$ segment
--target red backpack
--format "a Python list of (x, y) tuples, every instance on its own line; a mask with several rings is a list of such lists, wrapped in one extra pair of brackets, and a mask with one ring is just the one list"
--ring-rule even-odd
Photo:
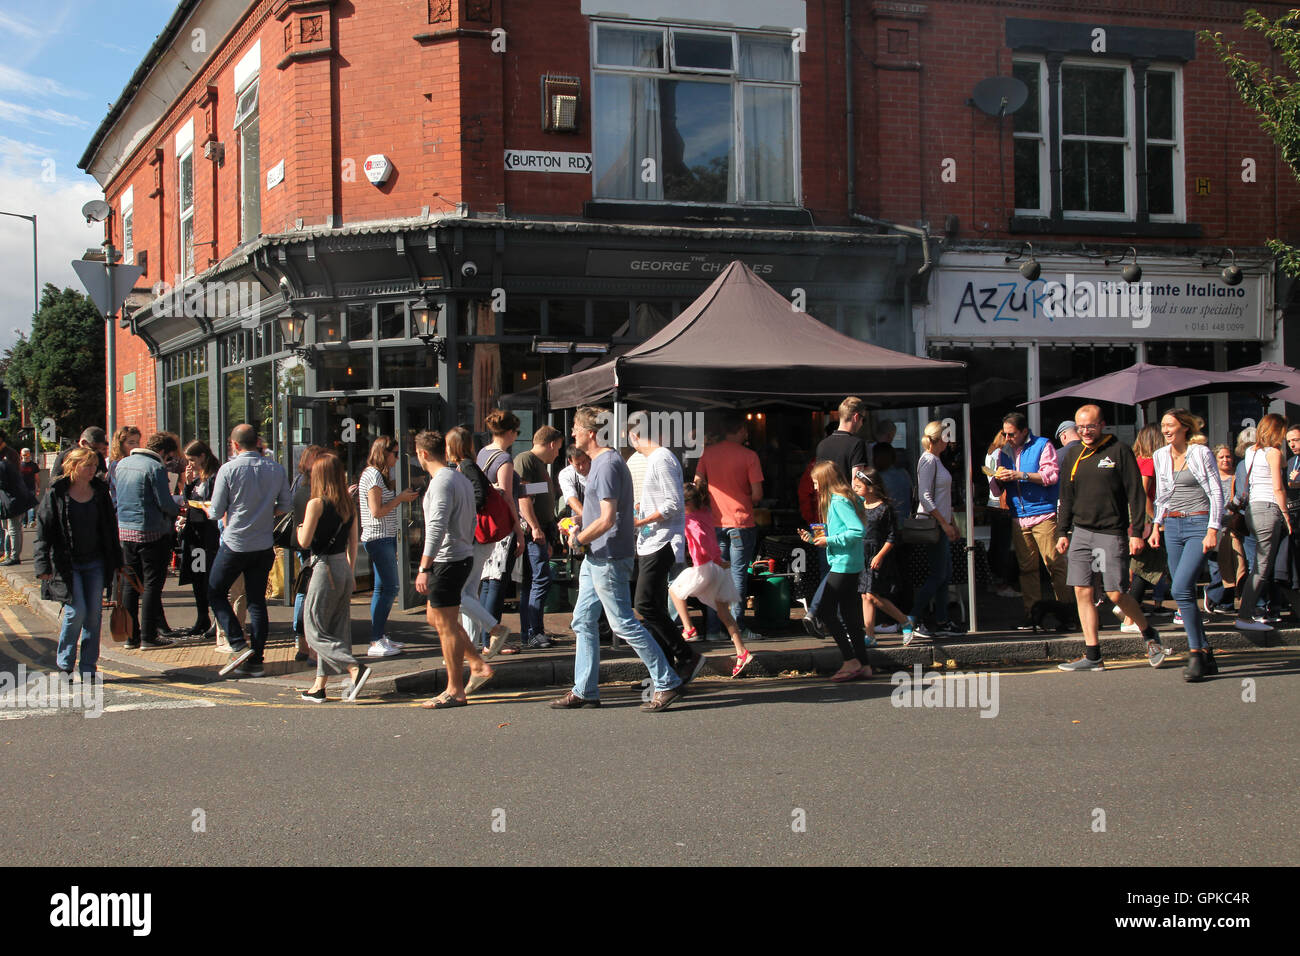
[[(502, 492), (489, 482), (486, 490), (483, 507), (477, 512), (475, 538), (478, 543), (495, 543), (507, 537), (514, 529), (514, 522), (510, 508)], [(497, 457), (506, 453), (499, 450), (486, 462), (489, 469)]]

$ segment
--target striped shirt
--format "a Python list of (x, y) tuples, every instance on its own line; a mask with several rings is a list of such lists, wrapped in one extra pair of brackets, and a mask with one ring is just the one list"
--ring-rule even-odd
[(373, 517), (370, 509), (369, 488), (378, 487), (381, 492), (381, 504), (386, 504), (396, 498), (396, 491), (388, 489), (379, 470), (373, 466), (368, 466), (363, 472), (358, 489), (360, 501), (361, 527), (361, 538), (362, 542), (390, 538), (397, 538), (399, 530), (399, 509), (394, 508), (381, 518)]

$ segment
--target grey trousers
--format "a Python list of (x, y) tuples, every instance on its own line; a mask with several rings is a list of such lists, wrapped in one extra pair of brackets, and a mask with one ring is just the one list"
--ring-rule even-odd
[(1256, 549), (1254, 569), (1243, 588), (1239, 616), (1248, 621), (1256, 614), (1255, 605), (1259, 595), (1265, 592), (1273, 578), (1275, 564), (1280, 545), (1285, 535), (1282, 513), (1275, 502), (1252, 502), (1249, 507), (1249, 526), (1256, 539)]
[(21, 558), (23, 542), (23, 522), (25, 518), (25, 513), (16, 517), (4, 520), (7, 548), (9, 555), (15, 559)]
[(330, 673), (342, 673), (358, 663), (351, 652), (352, 643), (351, 626), (351, 598), (355, 583), (352, 569), (348, 562), (346, 553), (315, 557), (311, 582), (304, 600), (303, 618), (306, 640), (318, 657), (317, 676), (324, 676)]

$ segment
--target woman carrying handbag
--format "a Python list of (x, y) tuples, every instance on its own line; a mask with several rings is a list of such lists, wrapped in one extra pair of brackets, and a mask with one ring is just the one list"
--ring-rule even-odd
[(197, 615), (196, 623), (188, 631), (188, 636), (203, 636), (215, 630), (208, 601), (208, 572), (211, 567), (219, 545), (219, 535), (216, 522), (210, 519), (205, 505), (210, 502), (219, 462), (207, 444), (199, 439), (186, 445), (184, 452), (187, 464), (183, 494), (184, 524), (181, 534), (182, 560), (178, 580), (181, 585), (191, 584), (194, 593)]
[[(921, 438), (923, 453), (918, 461), (917, 474), (918, 500), (917, 515), (919, 519), (930, 518), (938, 528), (937, 540), (925, 546), (929, 565), (929, 575), (915, 593), (910, 617), (914, 635), (930, 637), (959, 633), (948, 618), (948, 593), (952, 572), (951, 542), (958, 541), (959, 533), (953, 520), (952, 477), (939, 457), (949, 444), (943, 437), (944, 423), (932, 420), (927, 425)], [(932, 631), (922, 619), (930, 609), (933, 603), (935, 624)]]
[(36, 546), (34, 563), (43, 598), (64, 604), (56, 658), (59, 669), (70, 677), (78, 664), (83, 681), (97, 673), (102, 615), (101, 597), (107, 579), (123, 565), (116, 518), (107, 483), (95, 476), (99, 458), (93, 450), (81, 448), (69, 453), (63, 461), (63, 475), (55, 480), (38, 509)]

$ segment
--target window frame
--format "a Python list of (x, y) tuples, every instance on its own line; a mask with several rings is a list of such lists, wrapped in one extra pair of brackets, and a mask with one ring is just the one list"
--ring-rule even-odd
[[(1060, 164), (1060, 146), (1067, 141), (1116, 142), (1114, 137), (1095, 137), (1072, 134), (1068, 137), (1062, 132), (1065, 86), (1059, 70), (1070, 67), (1123, 69), (1125, 73), (1126, 134), (1125, 139), (1125, 212), (1118, 213), (1060, 209), (1059, 215), (1062, 222), (1138, 223), (1187, 224), (1185, 161), (1185, 140), (1183, 66), (1178, 62), (1154, 61), (1146, 64), (1142, 74), (1160, 73), (1172, 76), (1174, 140), (1159, 139), (1149, 142), (1147, 132), (1146, 88), (1144, 82), (1143, 127), (1139, 131), (1136, 120), (1137, 74), (1133, 60), (1068, 55), (1059, 58), (1055, 124), (1049, 114), (1051, 85), (1048, 58), (1042, 54), (1018, 53), (1012, 56), (1013, 70), (1016, 64), (1034, 64), (1039, 71), (1040, 133), (1013, 133), (1013, 177), (1014, 173), (1014, 139), (1038, 139), (1041, 143), (1039, 169), (1041, 206), (1037, 209), (1013, 208), (1016, 217), (1051, 218), (1054, 199), (1060, 194), (1063, 202), (1063, 184), (1052, 181), (1051, 165), (1054, 154)], [(1173, 152), (1173, 214), (1149, 213), (1145, 198), (1138, 195), (1138, 153), (1144, 157), (1148, 145), (1171, 147)]]
[[(261, 214), (262, 182), (260, 164), (260, 77), (256, 74), (236, 93), (236, 114), (234, 128), (238, 141), (239, 159), (239, 216), (240, 242), (247, 242), (261, 234)], [(256, 125), (259, 157), (258, 168), (251, 171), (251, 184), (257, 195), (257, 216), (256, 231), (253, 231), (248, 219), (249, 210), (247, 204), (250, 181), (250, 173), (247, 152), (247, 130)], [(251, 94), (253, 101), (252, 108), (240, 113), (239, 102)]]
[[(1172, 115), (1174, 138), (1170, 140), (1158, 139), (1153, 142), (1144, 129), (1144, 149), (1151, 145), (1172, 147), (1174, 160), (1172, 173), (1173, 213), (1167, 214), (1147, 213), (1151, 221), (1181, 223), (1186, 221), (1186, 193), (1183, 107), (1184, 109), (1182, 70), (1176, 64), (1152, 63), (1145, 71), (1146, 77), (1155, 72), (1172, 75), (1173, 94), (1172, 99)], [(1149, 87), (1148, 83), (1148, 102), (1144, 103), (1144, 122), (1149, 122)]]
[(128, 187), (121, 199), (120, 210), (123, 232), (123, 253), (122, 262), (126, 265), (133, 265), (135, 252), (134, 241), (133, 187)]
[[(194, 248), (195, 189), (193, 154), (194, 150), (192, 142), (177, 155), (177, 166), (178, 240), (180, 248), (179, 271), (184, 280), (196, 275)], [(183, 206), (184, 197), (183, 185), (184, 181), (183, 168), (188, 160), (190, 171), (190, 205)], [(186, 245), (185, 234), (187, 222), (189, 226), (188, 259)]]
[(1049, 105), (1044, 58), (1020, 57), (1012, 60), (1013, 76), (1016, 64), (1033, 65), (1038, 72), (1037, 82), (1039, 126), (1037, 133), (1017, 131), (1013, 127), (1012, 170), (1013, 179), (1012, 190), (1014, 203), (1015, 149), (1015, 140), (1035, 140), (1038, 144), (1038, 158), (1039, 206), (1035, 208), (1013, 207), (1015, 215), (1047, 217), (1051, 212), (1051, 188), (1049, 122), (1048, 114)]
[[(598, 164), (593, 161), (591, 176), (592, 198), (602, 203), (647, 204), (692, 207), (714, 207), (719, 206), (779, 209), (803, 209), (802, 157), (800, 97), (802, 82), (799, 56), (791, 54), (791, 80), (745, 79), (741, 67), (741, 47), (744, 36), (790, 41), (789, 35), (765, 30), (713, 29), (685, 24), (680, 25), (589, 18), (590, 81), (593, 92), (593, 123), (597, 78), (602, 75), (661, 79), (724, 84), (732, 89), (731, 150), (736, 198), (706, 202), (661, 198), (601, 196), (596, 193)], [(788, 120), (791, 126), (792, 147), (791, 153), (793, 196), (789, 201), (769, 201), (745, 198), (749, 188), (745, 157), (745, 136), (744, 113), (745, 90), (750, 87), (767, 87), (792, 91)], [(664, 54), (662, 67), (637, 67), (599, 63), (599, 33), (602, 28), (661, 34)], [(727, 71), (675, 66), (676, 52), (674, 37), (677, 33), (702, 36), (729, 36), (732, 44), (732, 69)], [(656, 159), (658, 169), (662, 170), (662, 151)], [(593, 137), (593, 160), (596, 145)]]

